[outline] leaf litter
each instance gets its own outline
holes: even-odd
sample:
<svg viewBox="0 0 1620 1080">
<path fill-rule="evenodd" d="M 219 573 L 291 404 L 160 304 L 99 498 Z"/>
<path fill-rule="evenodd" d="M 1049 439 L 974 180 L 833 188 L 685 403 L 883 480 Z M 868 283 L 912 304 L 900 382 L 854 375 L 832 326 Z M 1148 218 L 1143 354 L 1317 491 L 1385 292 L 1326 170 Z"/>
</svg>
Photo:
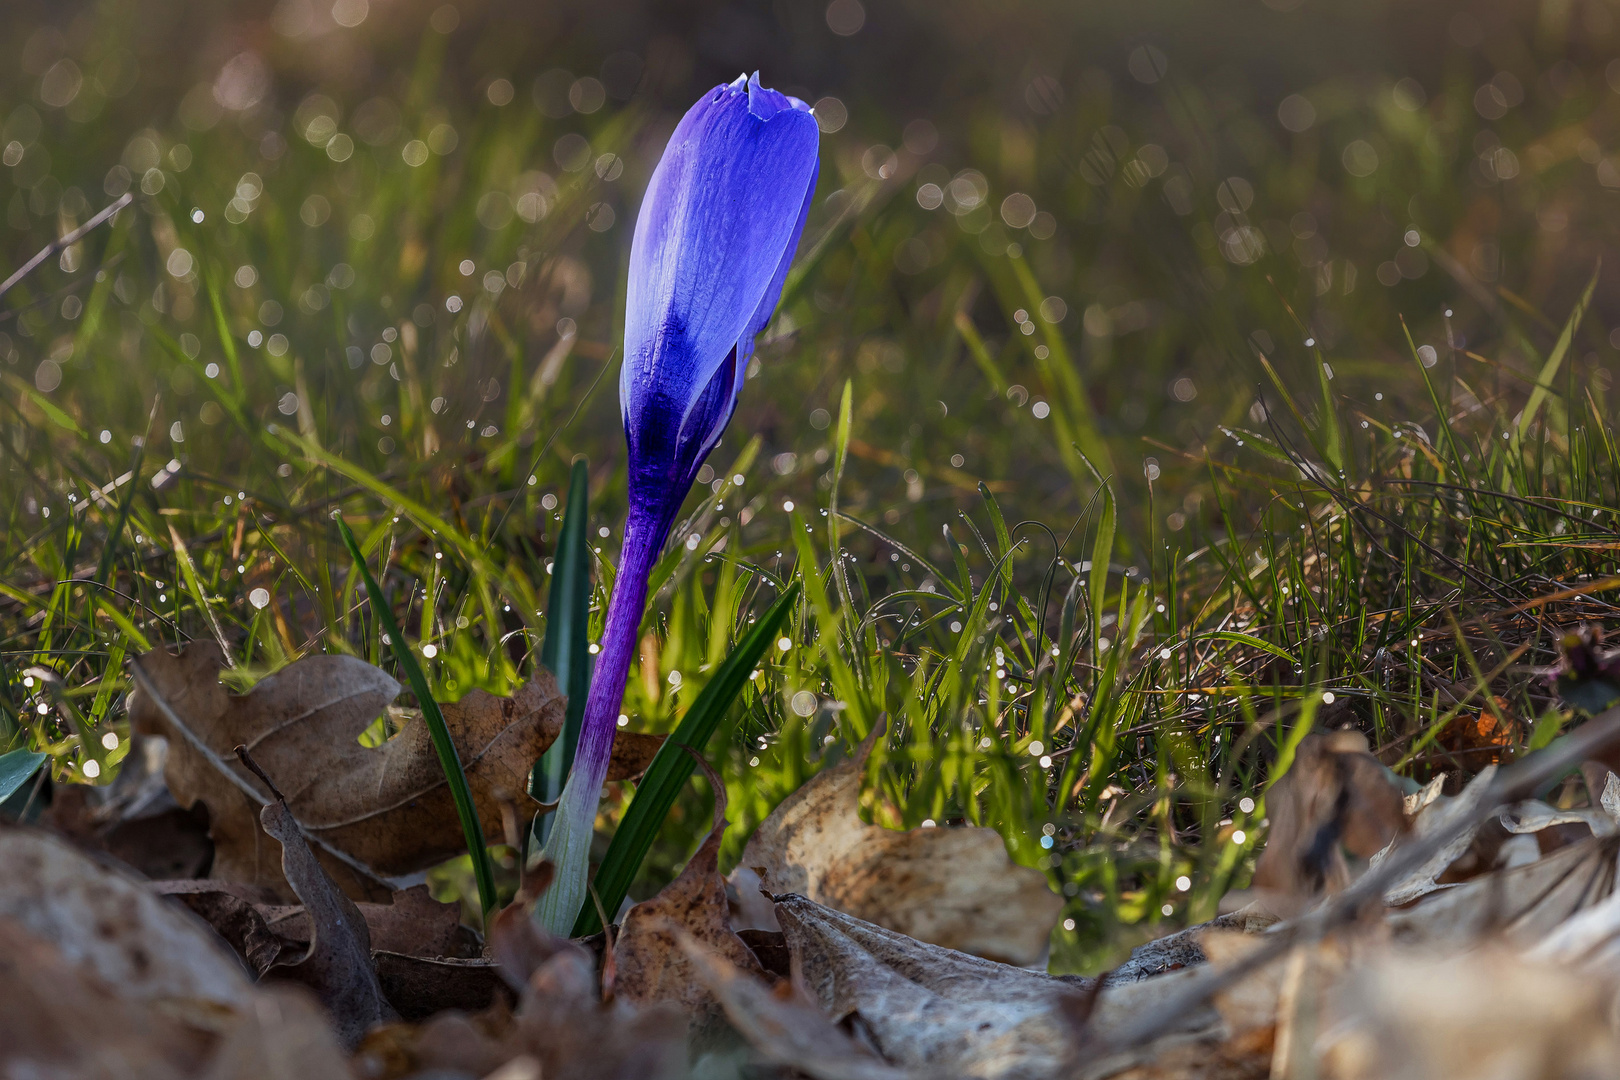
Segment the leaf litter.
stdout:
<svg viewBox="0 0 1620 1080">
<path fill-rule="evenodd" d="M 543 863 L 490 923 L 487 943 L 421 886 L 391 888 L 403 868 L 457 838 L 385 837 L 419 820 L 398 794 L 433 792 L 407 725 L 375 750 L 356 740 L 399 691 L 387 674 L 346 657 L 301 659 L 243 696 L 225 690 L 214 645 L 147 654 L 132 712 L 171 748 L 164 775 L 177 808 L 204 803 L 216 853 L 208 878 L 148 881 L 108 856 L 108 824 L 163 800 L 129 791 L 52 815 L 64 832 L 0 825 L 0 1076 L 483 1078 L 751 1076 L 828 1080 L 1263 1077 L 1593 1077 L 1610 1075 L 1619 1050 L 1613 1005 L 1620 992 L 1620 782 L 1613 775 L 1620 709 L 1524 762 L 1491 762 L 1457 795 L 1402 786 L 1350 731 L 1309 735 L 1267 796 L 1271 829 L 1250 891 L 1227 899 L 1234 912 L 1139 947 L 1124 965 L 1100 978 L 1052 975 L 1007 961 L 1037 963 L 1061 903 L 1039 874 L 1014 865 L 991 830 L 954 828 L 891 831 L 859 820 L 860 783 L 879 730 L 856 756 L 814 777 L 756 829 L 729 881 L 718 866 L 727 824 L 725 788 L 704 762 L 715 797 L 713 827 L 673 882 L 594 939 L 555 939 L 529 916 L 551 875 Z M 495 820 L 517 795 L 500 741 L 518 729 L 525 754 L 550 739 L 563 702 L 544 676 L 509 698 L 475 697 L 450 725 L 481 772 L 480 811 Z M 1590 793 L 1587 807 L 1537 797 L 1579 765 Z M 628 738 L 614 768 L 633 777 L 658 743 Z M 407 766 L 397 788 L 372 771 L 393 758 Z"/>
</svg>

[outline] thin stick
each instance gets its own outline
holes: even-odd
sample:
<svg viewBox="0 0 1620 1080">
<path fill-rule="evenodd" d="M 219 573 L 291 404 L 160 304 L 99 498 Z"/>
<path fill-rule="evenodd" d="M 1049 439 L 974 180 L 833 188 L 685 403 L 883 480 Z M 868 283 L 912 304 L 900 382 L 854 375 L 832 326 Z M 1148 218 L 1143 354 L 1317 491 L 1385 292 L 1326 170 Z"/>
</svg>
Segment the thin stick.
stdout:
<svg viewBox="0 0 1620 1080">
<path fill-rule="evenodd" d="M 34 256 L 0 285 L 0 298 L 26 276 L 54 254 L 76 242 L 89 232 L 103 223 L 132 202 L 134 196 L 128 192 L 91 218 L 83 225 L 48 245 Z"/>
<path fill-rule="evenodd" d="M 1620 707 L 1606 711 L 1557 744 L 1497 773 L 1472 812 L 1457 816 L 1415 842 L 1395 849 L 1377 868 L 1312 911 L 1264 936 L 1264 943 L 1236 963 L 1194 983 L 1143 1014 L 1107 1042 L 1117 1049 L 1142 1044 L 1167 1032 L 1220 991 L 1286 954 L 1299 942 L 1316 939 L 1341 924 L 1351 922 L 1369 905 L 1381 902 L 1388 888 L 1420 867 L 1444 847 L 1507 804 L 1521 801 L 1549 782 L 1620 740 Z"/>
</svg>

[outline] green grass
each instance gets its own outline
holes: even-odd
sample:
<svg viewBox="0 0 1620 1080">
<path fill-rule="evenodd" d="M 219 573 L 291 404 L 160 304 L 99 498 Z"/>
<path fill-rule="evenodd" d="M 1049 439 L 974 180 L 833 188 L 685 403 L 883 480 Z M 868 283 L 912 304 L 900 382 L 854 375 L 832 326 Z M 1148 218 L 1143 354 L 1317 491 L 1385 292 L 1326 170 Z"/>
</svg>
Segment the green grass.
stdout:
<svg viewBox="0 0 1620 1080">
<path fill-rule="evenodd" d="M 1612 616 L 1607 582 L 1619 541 L 1606 277 L 1565 332 L 1614 226 L 1605 137 L 1620 118 L 1601 63 L 1530 17 L 1490 25 L 1484 48 L 1459 46 L 1443 20 L 1410 31 L 1433 58 L 1420 104 L 1401 62 L 1367 45 L 1377 13 L 1350 34 L 1307 10 L 1288 16 L 1297 49 L 1281 57 L 1269 8 L 1224 23 L 1208 48 L 1251 34 L 1226 60 L 1149 11 L 1111 37 L 1083 32 L 1126 17 L 1029 11 L 1054 41 L 1077 41 L 1054 100 L 1025 72 L 1002 87 L 944 96 L 932 116 L 938 147 L 886 157 L 911 119 L 869 64 L 835 87 L 854 119 L 826 138 L 821 188 L 800 259 L 734 421 L 661 566 L 624 709 L 639 730 L 671 731 L 754 619 L 794 580 L 803 597 L 710 749 L 730 794 L 729 859 L 773 805 L 889 713 L 892 735 L 872 764 L 871 817 L 893 827 L 962 820 L 997 828 L 1016 861 L 1048 870 L 1074 924 L 1053 936 L 1055 969 L 1098 969 L 1142 937 L 1208 916 L 1264 840 L 1262 790 L 1311 724 L 1355 724 L 1407 776 L 1478 768 L 1445 725 L 1485 707 L 1543 742 L 1564 722 L 1540 675 L 1560 624 Z M 528 84 L 553 63 L 596 70 L 585 45 L 520 58 L 495 15 L 442 35 L 412 17 L 364 27 L 373 73 L 310 76 L 294 42 L 265 39 L 279 97 L 212 124 L 148 43 L 125 96 L 118 67 L 136 6 L 113 4 L 86 18 L 67 48 L 85 81 L 66 109 L 40 100 L 52 55 L 0 83 L 0 142 L 24 153 L 0 184 L 8 268 L 102 206 L 129 178 L 136 204 L 5 296 L 0 342 L 0 747 L 48 750 L 57 780 L 107 782 L 125 751 L 126 657 L 216 631 L 232 643 L 243 685 L 311 651 L 345 651 L 393 668 L 331 515 L 350 521 L 437 699 L 512 689 L 536 664 L 572 461 L 591 461 L 592 639 L 598 637 L 625 507 L 616 386 L 625 258 L 639 190 L 670 116 L 712 79 L 652 74 L 634 98 L 556 119 L 533 106 Z M 630 891 L 644 896 L 675 872 L 707 827 L 706 793 L 689 787 Z M 1492 124 L 1473 105 L 1507 55 L 1524 99 Z M 1160 82 L 1136 82 L 1129 32 L 1156 32 L 1173 62 Z M 1279 101 L 1297 91 L 1313 101 L 1315 124 L 1296 135 L 1278 124 Z M 515 101 L 495 106 L 485 88 L 501 73 L 517 82 Z M 449 867 L 440 885 L 474 897 L 470 871 Z M 928 183 L 956 192 L 955 210 L 929 208 Z M 629 797 L 606 800 L 602 845 Z M 1017 192 L 1047 215 L 1022 228 Z M 1313 67 L 1343 39 L 1361 52 Z"/>
</svg>

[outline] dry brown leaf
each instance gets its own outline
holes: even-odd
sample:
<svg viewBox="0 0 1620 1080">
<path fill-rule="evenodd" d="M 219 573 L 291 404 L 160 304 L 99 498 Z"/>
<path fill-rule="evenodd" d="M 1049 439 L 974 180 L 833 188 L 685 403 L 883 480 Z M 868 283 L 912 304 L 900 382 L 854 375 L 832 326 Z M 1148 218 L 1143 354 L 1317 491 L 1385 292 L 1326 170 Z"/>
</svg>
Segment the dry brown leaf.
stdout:
<svg viewBox="0 0 1620 1080">
<path fill-rule="evenodd" d="M 125 870 L 99 864 L 64 840 L 38 829 L 0 826 L 0 915 L 17 920 L 23 930 L 59 949 L 68 963 L 83 965 L 130 1001 L 158 1003 L 203 1025 L 247 1008 L 254 989 L 245 969 L 215 933 L 197 917 L 157 895 Z"/>
<path fill-rule="evenodd" d="M 606 781 L 622 781 L 638 779 L 646 770 L 668 736 L 663 734 L 653 734 L 619 730 L 615 732 Z"/>
<path fill-rule="evenodd" d="M 298 986 L 261 987 L 251 1010 L 225 1034 L 208 1067 L 197 1080 L 354 1080 L 346 1057 L 319 1004 L 309 992 Z"/>
<path fill-rule="evenodd" d="M 216 643 L 197 640 L 177 654 L 157 648 L 135 661 L 137 689 L 130 697 L 131 726 L 169 739 L 166 779 L 180 805 L 207 804 L 215 847 L 214 876 L 284 888 L 277 854 L 258 829 L 258 814 L 269 798 L 264 790 L 231 756 L 231 747 L 243 743 L 271 775 L 298 778 L 288 789 L 288 805 L 328 869 L 351 895 L 385 902 L 391 890 L 375 878 L 421 871 L 466 849 L 463 833 L 425 723 L 414 718 L 380 748 L 363 747 L 356 739 L 400 692 L 397 682 L 380 669 L 351 656 L 308 656 L 263 679 L 246 695 L 231 694 L 217 679 L 224 661 Z M 476 690 L 441 709 L 465 769 L 486 835 L 500 835 L 501 801 L 525 792 L 529 768 L 560 731 L 565 704 L 552 676 L 542 669 L 508 699 Z"/>
<path fill-rule="evenodd" d="M 270 789 L 274 800 L 261 811 L 263 830 L 281 843 L 283 875 L 302 901 L 308 917 L 311 937 L 307 953 L 296 960 L 280 959 L 265 972 L 265 977 L 290 980 L 311 988 L 326 1007 L 338 1036 L 346 1047 L 355 1047 L 369 1027 L 398 1017 L 381 990 L 371 955 L 369 930 L 354 901 L 333 882 L 311 851 L 284 798 L 242 746 L 236 752 Z"/>
<path fill-rule="evenodd" d="M 434 958 L 374 950 L 372 957 L 379 983 L 389 1003 L 405 1020 L 422 1020 L 445 1009 L 476 1013 L 502 1001 L 509 1007 L 517 1000 L 504 982 L 495 962 L 486 958 Z"/>
<path fill-rule="evenodd" d="M 240 886 L 230 888 L 234 883 L 200 880 L 196 881 L 163 881 L 150 883 L 152 890 L 183 905 L 210 925 L 233 949 L 256 975 L 261 975 L 291 947 L 301 953 L 307 949 L 307 935 L 302 945 L 287 940 L 269 927 L 262 906 L 242 894 L 246 889 Z"/>
<path fill-rule="evenodd" d="M 461 905 L 436 901 L 425 884 L 394 892 L 391 904 L 360 902 L 357 907 L 367 926 L 372 950 L 427 957 L 469 957 L 477 954 L 475 935 L 460 923 Z M 308 915 L 302 905 L 268 905 L 260 908 L 270 930 L 288 940 L 308 942 L 310 938 Z"/>
<path fill-rule="evenodd" d="M 1368 751 L 1365 737 L 1354 731 L 1307 735 L 1300 743 L 1291 767 L 1267 792 L 1268 837 L 1254 874 L 1254 886 L 1280 914 L 1290 914 L 1325 892 L 1338 892 L 1348 885 L 1361 866 L 1352 866 L 1345 853 L 1364 863 L 1407 828 L 1402 794 L 1379 762 Z"/>
<path fill-rule="evenodd" d="M 776 914 L 807 987 L 825 1014 L 838 1024 L 858 1023 L 888 1062 L 929 1075 L 1007 1080 L 1053 1076 L 1072 1065 L 1077 1042 L 1065 1009 L 1090 981 L 1051 976 L 924 943 L 794 895 L 779 896 Z"/>
<path fill-rule="evenodd" d="M 0 1075 L 9 1078 L 81 1078 L 85 1080 L 179 1080 L 192 1075 L 206 1058 L 213 1037 L 158 1011 L 151 1001 L 119 993 L 94 971 L 94 963 L 74 963 L 50 942 L 29 932 L 19 920 L 0 914 Z"/>
<path fill-rule="evenodd" d="M 568 950 L 552 958 L 531 976 L 505 1045 L 509 1060 L 525 1053 L 540 1062 L 544 1080 L 656 1080 L 686 1075 L 686 1019 L 681 1010 L 668 1002 L 640 1008 L 620 997 L 609 1003 L 601 1002 L 595 969 L 582 950 Z"/>
<path fill-rule="evenodd" d="M 763 872 L 765 885 L 774 893 L 792 893 L 922 941 L 1019 965 L 1036 964 L 1044 954 L 1063 905 L 1040 872 L 1012 863 L 1001 836 L 989 828 L 922 828 L 901 832 L 862 822 L 857 813 L 865 763 L 884 725 L 875 727 L 857 756 L 821 772 L 783 801 L 755 831 L 737 865 Z M 748 883 L 737 882 L 737 893 L 748 892 Z"/>
<path fill-rule="evenodd" d="M 1328 1034 L 1317 1046 L 1328 1075 L 1338 1080 L 1430 1080 L 1437 1077 L 1590 1080 L 1614 1077 L 1620 1046 L 1610 1024 L 1613 988 L 1562 968 L 1531 963 L 1497 950 L 1490 949 L 1444 958 L 1393 950 L 1375 962 L 1354 968 L 1328 996 L 1318 1029 Z"/>
<path fill-rule="evenodd" d="M 685 1018 L 678 1008 L 666 1003 L 641 1009 L 621 999 L 604 1004 L 593 963 L 585 950 L 570 946 L 550 958 L 529 978 L 517 1014 L 509 1015 L 498 1009 L 474 1016 L 453 1012 L 441 1013 L 416 1026 L 392 1025 L 376 1030 L 361 1048 L 355 1064 L 366 1076 L 491 1076 L 521 1080 L 667 1080 L 686 1077 Z"/>
<path fill-rule="evenodd" d="M 911 1074 L 884 1062 L 854 1041 L 845 1031 L 831 1023 L 797 980 L 782 981 L 774 989 L 685 932 L 680 932 L 680 943 L 694 974 L 719 1001 L 731 1023 L 768 1064 L 789 1067 L 816 1080 L 902 1080 Z"/>
<path fill-rule="evenodd" d="M 534 973 L 561 952 L 572 951 L 589 960 L 587 952 L 578 944 L 551 934 L 530 916 L 532 903 L 549 887 L 555 873 L 555 864 L 543 861 L 524 875 L 522 887 L 512 903 L 498 913 L 492 923 L 489 936 L 489 950 L 503 979 L 516 991 L 524 991 Z"/>
<path fill-rule="evenodd" d="M 693 1015 L 716 1006 L 714 997 L 696 974 L 686 952 L 679 945 L 678 934 L 685 932 L 736 966 L 755 975 L 764 975 L 755 956 L 731 928 L 724 880 L 718 870 L 718 852 L 725 831 L 726 787 L 702 756 L 694 754 L 714 793 L 713 828 L 675 880 L 651 899 L 635 905 L 625 915 L 614 949 L 615 993 L 638 1005 L 671 1000 Z"/>
</svg>

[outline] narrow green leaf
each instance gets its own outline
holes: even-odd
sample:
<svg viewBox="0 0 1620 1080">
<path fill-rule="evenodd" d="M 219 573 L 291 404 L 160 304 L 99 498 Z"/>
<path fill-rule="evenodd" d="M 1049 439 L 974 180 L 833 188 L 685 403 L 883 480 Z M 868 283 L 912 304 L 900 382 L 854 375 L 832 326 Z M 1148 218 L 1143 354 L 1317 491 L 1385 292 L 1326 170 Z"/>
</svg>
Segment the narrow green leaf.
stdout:
<svg viewBox="0 0 1620 1080">
<path fill-rule="evenodd" d="M 342 518 L 338 517 L 336 521 L 343 540 L 361 575 L 375 615 L 382 628 L 399 666 L 405 673 L 418 702 L 445 775 L 467 842 L 479 891 L 482 910 L 487 919 L 497 903 L 492 866 L 464 770 L 439 707 L 413 654 L 409 648 L 380 587 L 371 574 L 354 535 Z"/>
<path fill-rule="evenodd" d="M 794 582 L 729 654 L 660 749 L 631 799 L 593 881 L 603 910 L 616 912 L 677 796 L 696 765 L 682 747 L 701 753 L 767 648 L 772 643 L 798 597 L 801 583 Z M 594 907 L 587 906 L 579 913 L 572 936 L 584 937 L 602 930 Z"/>
<path fill-rule="evenodd" d="M 1532 424 L 1551 390 L 1551 384 L 1569 349 L 1575 332 L 1579 326 L 1590 303 L 1601 268 L 1600 262 L 1588 282 L 1581 297 L 1568 318 L 1538 377 L 1536 386 L 1529 398 L 1512 437 L 1511 446 L 1515 456 L 1519 452 L 1522 440 Z"/>
<path fill-rule="evenodd" d="M 559 799 L 575 756 L 590 680 L 588 634 L 591 594 L 590 578 L 591 556 L 587 534 L 588 494 L 588 466 L 583 459 L 573 463 L 568 500 L 552 568 L 547 610 L 546 634 L 541 651 L 541 663 L 555 675 L 568 700 L 562 733 L 536 764 L 531 776 L 530 794 L 546 804 Z M 550 823 L 550 816 L 537 817 L 533 833 L 535 842 L 543 845 Z"/>
<path fill-rule="evenodd" d="M 1214 631 L 1198 635 L 1197 638 L 1229 641 L 1259 649 L 1295 665 L 1299 664 L 1299 660 L 1292 654 L 1282 648 L 1253 635 L 1235 631 Z"/>
<path fill-rule="evenodd" d="M 0 803 L 8 798 L 20 788 L 36 773 L 40 766 L 47 758 L 47 754 L 29 750 L 25 747 L 0 755 Z"/>
</svg>

